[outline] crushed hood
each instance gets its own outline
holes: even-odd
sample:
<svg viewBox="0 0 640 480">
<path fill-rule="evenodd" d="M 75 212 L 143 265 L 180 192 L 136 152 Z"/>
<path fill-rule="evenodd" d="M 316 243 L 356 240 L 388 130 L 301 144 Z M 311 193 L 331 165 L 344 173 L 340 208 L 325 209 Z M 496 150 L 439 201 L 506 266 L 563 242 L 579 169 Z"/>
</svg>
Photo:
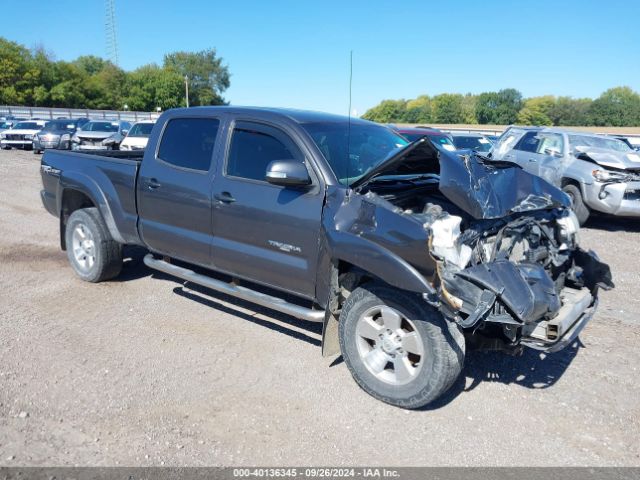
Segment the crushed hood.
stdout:
<svg viewBox="0 0 640 480">
<path fill-rule="evenodd" d="M 359 190 L 378 176 L 418 174 L 432 170 L 430 162 L 438 161 L 440 169 L 439 191 L 448 199 L 475 219 L 492 219 L 504 217 L 512 213 L 570 206 L 569 199 L 562 191 L 543 179 L 526 172 L 512 162 L 491 161 L 470 151 L 451 152 L 437 148 L 428 140 L 423 138 L 412 143 L 384 161 L 355 182 L 352 187 Z"/>
<path fill-rule="evenodd" d="M 633 151 L 625 152 L 621 152 L 613 150 L 600 148 L 581 146 L 576 146 L 576 157 L 584 160 L 591 161 L 605 167 L 620 169 L 627 169 L 640 170 L 640 153 Z"/>
<path fill-rule="evenodd" d="M 562 191 L 538 176 L 533 175 L 508 162 L 482 161 L 481 157 L 471 153 L 467 155 L 458 155 L 441 152 L 440 161 L 440 175 L 439 190 L 451 201 L 470 215 L 477 219 L 492 219 L 504 217 L 512 213 L 570 206 L 569 198 Z"/>
</svg>

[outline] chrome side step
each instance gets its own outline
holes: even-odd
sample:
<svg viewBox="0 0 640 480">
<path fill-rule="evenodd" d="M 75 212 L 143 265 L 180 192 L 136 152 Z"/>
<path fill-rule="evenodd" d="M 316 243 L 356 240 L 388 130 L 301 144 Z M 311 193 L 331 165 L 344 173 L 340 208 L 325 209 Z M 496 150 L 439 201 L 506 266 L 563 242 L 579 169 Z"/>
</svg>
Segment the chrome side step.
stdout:
<svg viewBox="0 0 640 480">
<path fill-rule="evenodd" d="M 185 268 L 174 265 L 165 261 L 154 258 L 152 254 L 147 254 L 144 258 L 144 263 L 149 267 L 193 283 L 272 309 L 295 317 L 301 319 L 313 322 L 323 322 L 325 314 L 324 310 L 315 310 L 302 307 L 288 302 L 282 299 L 252 290 L 248 288 L 214 279 Z"/>
</svg>

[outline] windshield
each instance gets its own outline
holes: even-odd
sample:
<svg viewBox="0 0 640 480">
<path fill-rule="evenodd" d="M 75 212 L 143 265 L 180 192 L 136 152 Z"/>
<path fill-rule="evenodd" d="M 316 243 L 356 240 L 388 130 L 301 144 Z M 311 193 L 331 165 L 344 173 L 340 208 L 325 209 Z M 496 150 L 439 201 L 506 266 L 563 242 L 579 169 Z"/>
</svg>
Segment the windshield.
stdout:
<svg viewBox="0 0 640 480">
<path fill-rule="evenodd" d="M 599 137 L 597 136 L 569 135 L 569 140 L 573 148 L 574 147 L 590 147 L 614 150 L 621 152 L 629 152 L 634 150 L 627 145 L 627 144 L 617 139 L 613 138 Z"/>
<path fill-rule="evenodd" d="M 19 122 L 12 128 L 16 130 L 22 129 L 29 130 L 39 130 L 43 127 L 42 126 L 35 122 Z"/>
<path fill-rule="evenodd" d="M 128 137 L 149 137 L 153 128 L 154 124 L 150 123 L 138 123 L 133 126 L 129 132 Z"/>
<path fill-rule="evenodd" d="M 70 132 L 75 130 L 75 125 L 67 120 L 63 121 L 54 121 L 48 122 L 42 130 L 44 132 Z"/>
<path fill-rule="evenodd" d="M 383 161 L 393 153 L 409 144 L 406 140 L 386 127 L 374 124 L 354 122 L 349 126 L 348 121 L 342 122 L 330 122 L 308 123 L 302 125 L 322 153 L 340 182 L 344 185 L 348 185 L 368 172 Z M 347 145 L 349 136 L 350 134 L 349 149 Z"/>
<path fill-rule="evenodd" d="M 475 151 L 484 152 L 488 152 L 491 148 L 491 142 L 487 139 L 483 137 L 477 136 L 453 136 L 453 142 L 457 149 L 470 149 Z"/>
<path fill-rule="evenodd" d="M 106 132 L 118 132 L 118 123 L 114 124 L 111 122 L 89 122 L 82 126 L 82 131 Z"/>
</svg>

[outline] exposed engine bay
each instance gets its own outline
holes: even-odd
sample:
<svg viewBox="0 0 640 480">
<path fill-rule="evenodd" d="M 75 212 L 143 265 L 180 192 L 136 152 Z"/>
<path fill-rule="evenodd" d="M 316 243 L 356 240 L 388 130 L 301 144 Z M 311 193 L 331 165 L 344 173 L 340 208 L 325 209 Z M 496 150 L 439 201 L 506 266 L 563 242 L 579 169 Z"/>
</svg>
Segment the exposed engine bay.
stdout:
<svg viewBox="0 0 640 480">
<path fill-rule="evenodd" d="M 434 303 L 449 320 L 457 322 L 480 348 L 519 351 L 523 345 L 549 351 L 559 350 L 576 337 L 596 309 L 598 288 L 613 288 L 609 267 L 599 261 L 595 253 L 583 251 L 578 245 L 579 225 L 574 213 L 563 204 L 553 202 L 550 184 L 536 183 L 532 189 L 531 182 L 544 181 L 512 167 L 485 167 L 476 159 L 460 158 L 467 172 L 467 186 L 459 170 L 447 168 L 440 161 L 432 162 L 433 170 L 411 177 L 405 169 L 398 175 L 370 183 L 365 196 L 390 203 L 403 215 L 421 223 L 427 235 L 426 253 L 436 265 L 432 281 L 438 297 Z M 522 178 L 529 183 L 521 191 L 535 192 L 540 185 L 539 194 L 520 195 L 518 191 Z M 496 204 L 496 185 L 504 190 Z"/>
</svg>

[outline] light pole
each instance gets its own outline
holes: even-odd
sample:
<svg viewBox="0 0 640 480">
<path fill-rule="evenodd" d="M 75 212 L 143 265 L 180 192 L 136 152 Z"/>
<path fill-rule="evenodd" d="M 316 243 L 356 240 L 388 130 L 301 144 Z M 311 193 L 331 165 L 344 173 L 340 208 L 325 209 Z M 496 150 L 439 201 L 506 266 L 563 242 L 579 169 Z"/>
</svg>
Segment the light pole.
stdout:
<svg viewBox="0 0 640 480">
<path fill-rule="evenodd" d="M 185 86 L 186 104 L 187 109 L 189 106 L 189 98 L 188 81 L 188 77 L 186 74 L 184 78 L 185 80 Z"/>
</svg>

